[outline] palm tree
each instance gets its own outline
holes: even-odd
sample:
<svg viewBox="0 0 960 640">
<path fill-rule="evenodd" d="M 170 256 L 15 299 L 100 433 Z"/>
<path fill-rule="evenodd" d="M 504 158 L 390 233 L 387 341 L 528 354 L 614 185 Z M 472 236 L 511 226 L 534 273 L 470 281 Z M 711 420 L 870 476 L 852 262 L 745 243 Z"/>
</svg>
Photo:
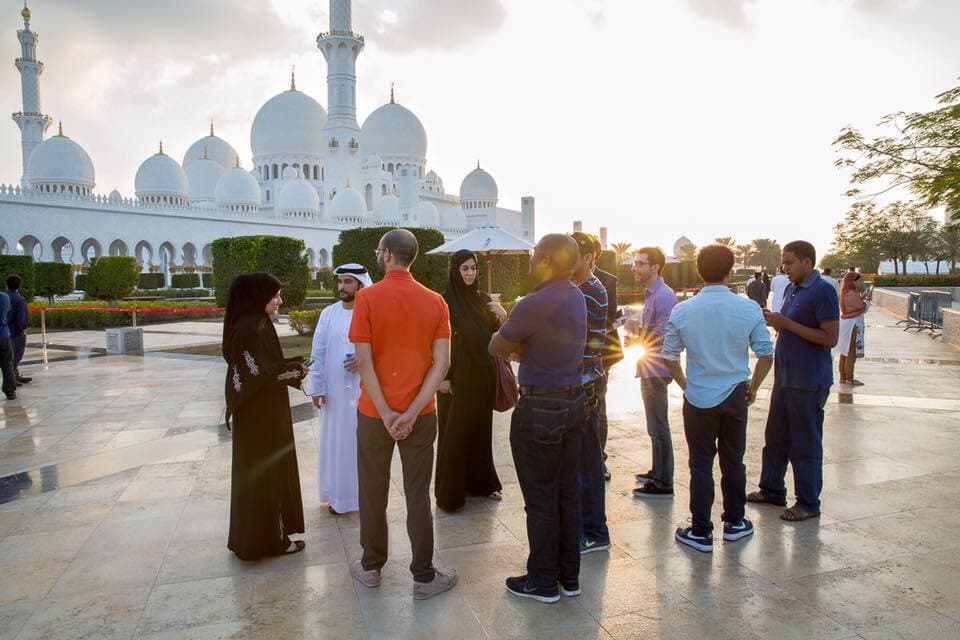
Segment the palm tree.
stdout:
<svg viewBox="0 0 960 640">
<path fill-rule="evenodd" d="M 781 256 L 782 252 L 780 245 L 774 240 L 767 238 L 758 238 L 751 241 L 752 248 L 751 261 L 754 266 L 760 267 L 772 273 L 776 271 L 782 260 Z"/>
<path fill-rule="evenodd" d="M 744 266 L 749 266 L 752 260 L 753 250 L 753 246 L 750 244 L 741 244 L 735 246 L 734 251 L 738 262 Z"/>
<path fill-rule="evenodd" d="M 725 246 L 735 251 L 737 245 L 733 237 L 724 236 L 715 238 L 714 241 L 717 244 Z"/>
<path fill-rule="evenodd" d="M 632 243 L 626 242 L 622 242 L 618 243 L 612 243 L 611 246 L 615 253 L 618 267 L 626 256 L 629 249 L 632 245 Z"/>
<path fill-rule="evenodd" d="M 697 254 L 697 246 L 691 243 L 690 244 L 686 244 L 681 247 L 679 253 L 676 257 L 682 262 L 695 261 Z"/>
</svg>

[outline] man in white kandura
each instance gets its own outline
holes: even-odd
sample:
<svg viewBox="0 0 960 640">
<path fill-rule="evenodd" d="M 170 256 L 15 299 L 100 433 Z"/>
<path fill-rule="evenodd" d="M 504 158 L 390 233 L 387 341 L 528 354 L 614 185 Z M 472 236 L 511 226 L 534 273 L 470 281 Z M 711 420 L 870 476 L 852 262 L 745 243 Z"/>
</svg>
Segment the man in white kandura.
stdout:
<svg viewBox="0 0 960 640">
<path fill-rule="evenodd" d="M 357 457 L 357 404 L 360 393 L 360 382 L 354 348 L 348 337 L 357 290 L 373 284 L 369 274 L 362 265 L 350 263 L 337 268 L 332 272 L 337 278 L 338 302 L 324 309 L 321 314 L 313 337 L 310 372 L 304 383 L 304 389 L 319 410 L 318 461 L 319 499 L 328 504 L 328 510 L 334 515 L 359 511 Z"/>
</svg>

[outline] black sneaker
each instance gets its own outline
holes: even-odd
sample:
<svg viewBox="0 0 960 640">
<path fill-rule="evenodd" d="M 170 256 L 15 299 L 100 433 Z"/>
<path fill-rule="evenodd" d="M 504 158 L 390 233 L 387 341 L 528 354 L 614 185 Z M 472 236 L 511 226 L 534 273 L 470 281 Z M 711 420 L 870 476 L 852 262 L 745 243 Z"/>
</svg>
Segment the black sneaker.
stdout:
<svg viewBox="0 0 960 640">
<path fill-rule="evenodd" d="M 751 535 L 755 532 L 751 521 L 745 518 L 737 523 L 724 523 L 723 539 L 727 541 L 736 541 Z"/>
<path fill-rule="evenodd" d="M 571 582 L 565 583 L 561 580 L 559 590 L 562 595 L 566 597 L 573 597 L 578 596 L 582 593 L 578 582 Z"/>
<path fill-rule="evenodd" d="M 506 587 L 509 592 L 517 596 L 522 597 L 531 598 L 544 603 L 556 603 L 560 598 L 558 590 L 555 585 L 552 589 L 535 586 L 529 579 L 527 575 L 512 577 L 506 579 Z"/>
<path fill-rule="evenodd" d="M 675 535 L 676 540 L 681 543 L 692 547 L 699 551 L 707 553 L 712 552 L 713 548 L 713 539 L 712 532 L 708 532 L 703 535 L 698 535 L 694 533 L 691 527 L 677 528 Z"/>
<path fill-rule="evenodd" d="M 18 397 L 17 396 L 15 392 L 11 391 L 12 392 L 7 392 L 5 393 L 7 401 L 8 400 L 14 400 Z"/>
<path fill-rule="evenodd" d="M 16 378 L 18 383 L 21 384 L 26 384 L 31 382 L 32 378 L 30 377 L 20 376 Z"/>
<path fill-rule="evenodd" d="M 639 473 L 635 474 L 635 480 L 638 482 L 647 482 L 653 480 L 653 470 L 649 470 L 643 473 Z"/>
<path fill-rule="evenodd" d="M 672 487 L 661 487 L 657 485 L 652 481 L 648 481 L 643 486 L 633 489 L 633 496 L 637 498 L 672 498 L 674 495 L 674 491 Z"/>
<path fill-rule="evenodd" d="M 596 552 L 606 551 L 610 549 L 611 545 L 610 541 L 589 540 L 581 537 L 580 542 L 580 555 Z"/>
</svg>

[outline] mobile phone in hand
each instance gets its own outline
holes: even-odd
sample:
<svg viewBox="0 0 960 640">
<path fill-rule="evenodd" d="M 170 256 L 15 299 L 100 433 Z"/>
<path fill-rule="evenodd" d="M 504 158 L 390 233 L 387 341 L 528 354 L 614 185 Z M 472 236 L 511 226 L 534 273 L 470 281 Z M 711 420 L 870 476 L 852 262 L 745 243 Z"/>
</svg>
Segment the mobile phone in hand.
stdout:
<svg viewBox="0 0 960 640">
<path fill-rule="evenodd" d="M 302 363 L 304 367 L 308 368 L 313 364 L 315 360 L 314 360 L 313 356 L 310 356 Z"/>
</svg>

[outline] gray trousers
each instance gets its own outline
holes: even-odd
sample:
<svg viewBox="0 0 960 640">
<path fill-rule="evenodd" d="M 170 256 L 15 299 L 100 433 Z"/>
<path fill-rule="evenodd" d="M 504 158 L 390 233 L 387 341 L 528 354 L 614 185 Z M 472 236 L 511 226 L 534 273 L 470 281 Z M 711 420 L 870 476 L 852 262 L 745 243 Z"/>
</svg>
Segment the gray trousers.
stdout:
<svg viewBox="0 0 960 640">
<path fill-rule="evenodd" d="M 656 485 L 664 488 L 673 486 L 674 474 L 674 458 L 670 428 L 668 420 L 668 395 L 667 388 L 672 379 L 667 377 L 652 377 L 650 378 L 641 378 L 641 394 L 644 406 L 647 430 L 651 439 L 652 451 L 652 478 Z"/>
<path fill-rule="evenodd" d="M 430 494 L 430 485 L 433 472 L 434 441 L 437 435 L 437 413 L 432 412 L 418 418 L 411 433 L 406 439 L 395 441 L 387 431 L 382 421 L 359 414 L 357 427 L 360 534 L 363 553 L 361 562 L 364 570 L 379 569 L 385 564 L 388 554 L 388 536 L 387 511 L 392 457 L 395 445 L 399 447 L 407 512 L 407 530 L 412 550 L 411 571 L 416 582 L 430 582 L 436 577 L 432 561 L 434 541 Z"/>
</svg>

